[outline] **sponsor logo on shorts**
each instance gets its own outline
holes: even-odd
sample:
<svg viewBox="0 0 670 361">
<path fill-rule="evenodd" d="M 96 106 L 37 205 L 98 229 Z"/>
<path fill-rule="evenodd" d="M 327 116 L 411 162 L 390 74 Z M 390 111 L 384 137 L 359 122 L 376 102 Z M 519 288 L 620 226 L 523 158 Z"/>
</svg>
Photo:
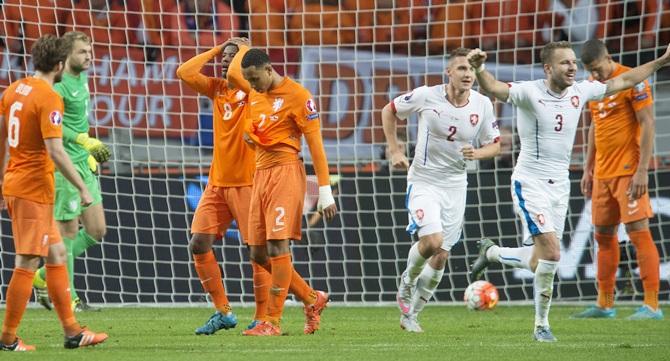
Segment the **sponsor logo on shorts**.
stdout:
<svg viewBox="0 0 670 361">
<path fill-rule="evenodd" d="M 48 236 L 48 234 L 44 234 L 42 241 L 42 246 L 44 247 L 48 245 L 49 234 Z"/>
<path fill-rule="evenodd" d="M 72 211 L 76 211 L 78 206 L 78 202 L 75 200 L 73 200 L 69 202 L 69 209 Z"/>
</svg>

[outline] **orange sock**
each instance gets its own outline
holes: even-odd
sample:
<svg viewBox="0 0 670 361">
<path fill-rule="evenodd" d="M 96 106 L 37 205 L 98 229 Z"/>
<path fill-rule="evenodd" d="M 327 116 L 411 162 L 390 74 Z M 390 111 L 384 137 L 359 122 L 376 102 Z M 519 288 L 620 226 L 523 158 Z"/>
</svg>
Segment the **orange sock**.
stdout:
<svg viewBox="0 0 670 361">
<path fill-rule="evenodd" d="M 271 276 L 272 280 L 272 285 L 269 294 L 268 313 L 265 320 L 271 322 L 276 325 L 278 325 L 282 315 L 285 300 L 287 296 L 293 273 L 293 267 L 290 254 L 284 254 L 279 256 L 270 258 L 272 270 Z"/>
<path fill-rule="evenodd" d="M 270 269 L 270 264 L 264 265 L 260 265 L 257 263 L 252 261 L 254 294 L 256 307 L 254 318 L 254 320 L 261 320 L 265 318 L 267 313 L 269 293 L 272 282 L 272 278 L 271 273 L 266 269 Z"/>
<path fill-rule="evenodd" d="M 293 294 L 306 305 L 311 305 L 315 303 L 317 298 L 315 290 L 311 288 L 296 270 L 294 268 L 289 291 Z M 266 270 L 271 273 L 272 268 L 270 262 L 268 264 L 261 266 Z"/>
<path fill-rule="evenodd" d="M 612 234 L 594 233 L 598 244 L 597 262 L 598 296 L 597 305 L 602 308 L 612 308 L 614 305 L 614 294 L 617 268 L 618 268 L 620 257 L 620 252 L 617 235 Z"/>
<path fill-rule="evenodd" d="M 25 310 L 32 293 L 32 280 L 34 276 L 34 271 L 18 267 L 14 269 L 7 291 L 6 298 L 6 307 L 5 316 L 2 328 L 1 342 L 6 345 L 11 344 L 16 340 L 16 333 Z"/>
<path fill-rule="evenodd" d="M 652 238 L 651 233 L 648 229 L 627 233 L 636 249 L 638 264 L 640 268 L 640 274 L 644 291 L 644 304 L 649 306 L 655 310 L 658 308 L 658 295 L 660 284 L 660 278 L 659 271 L 660 263 L 658 250 Z"/>
<path fill-rule="evenodd" d="M 223 285 L 221 271 L 212 250 L 210 252 L 202 254 L 193 254 L 195 268 L 205 292 L 208 292 L 212 299 L 217 310 L 223 314 L 227 314 L 232 310 Z"/>
<path fill-rule="evenodd" d="M 316 293 L 307 283 L 294 268 L 293 275 L 291 281 L 290 291 L 299 299 L 306 305 L 313 305 L 316 301 Z"/>
<path fill-rule="evenodd" d="M 65 264 L 46 264 L 46 278 L 48 286 L 48 293 L 53 303 L 66 335 L 73 336 L 83 331 L 81 327 L 74 316 L 71 306 L 71 297 L 67 269 Z"/>
</svg>

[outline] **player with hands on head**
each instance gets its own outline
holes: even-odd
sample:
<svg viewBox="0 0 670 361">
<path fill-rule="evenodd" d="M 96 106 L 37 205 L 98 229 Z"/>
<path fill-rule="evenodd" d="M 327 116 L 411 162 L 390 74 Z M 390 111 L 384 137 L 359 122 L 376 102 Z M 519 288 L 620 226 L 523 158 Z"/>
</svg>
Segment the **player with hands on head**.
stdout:
<svg viewBox="0 0 670 361">
<path fill-rule="evenodd" d="M 519 132 L 521 150 L 512 175 L 511 190 L 515 209 L 522 222 L 524 247 L 513 248 L 496 246 L 489 238 L 480 241 L 479 257 L 471 267 L 472 279 L 479 279 L 490 262 L 497 262 L 534 272 L 534 290 L 535 318 L 534 339 L 540 342 L 556 342 L 549 325 L 548 317 L 553 291 L 553 284 L 560 258 L 560 239 L 563 233 L 570 192 L 569 167 L 575 134 L 583 108 L 588 101 L 597 100 L 635 86 L 670 61 L 670 54 L 668 50 L 660 58 L 632 69 L 608 80 L 603 83 L 589 80 L 577 82 L 576 77 L 578 69 L 576 56 L 569 42 L 555 42 L 547 44 L 542 50 L 541 55 L 546 79 L 508 83 L 496 80 L 492 74 L 485 70 L 486 53 L 479 49 L 473 50 L 468 56 L 482 90 L 502 101 L 509 102 L 517 107 L 517 128 Z"/>
<path fill-rule="evenodd" d="M 451 53 L 446 71 L 449 80 L 447 84 L 419 87 L 406 94 L 397 97 L 382 109 L 382 121 L 393 169 L 407 169 L 409 163 L 397 139 L 397 123 L 413 114 L 418 114 L 418 130 L 416 151 L 407 178 L 407 202 L 409 221 L 407 231 L 411 234 L 418 233 L 419 241 L 413 244 L 409 252 L 406 270 L 401 274 L 398 288 L 397 301 L 401 313 L 400 327 L 409 332 L 423 332 L 418 320 L 418 315 L 433 295 L 442 278 L 449 253 L 454 245 L 460 240 L 465 213 L 467 186 L 466 160 L 476 160 L 494 157 L 500 153 L 498 124 L 494 116 L 493 106 L 489 98 L 472 89 L 475 79 L 472 67 L 466 59 L 470 49 L 458 48 Z M 475 148 L 471 143 L 476 141 L 481 147 Z"/>
</svg>

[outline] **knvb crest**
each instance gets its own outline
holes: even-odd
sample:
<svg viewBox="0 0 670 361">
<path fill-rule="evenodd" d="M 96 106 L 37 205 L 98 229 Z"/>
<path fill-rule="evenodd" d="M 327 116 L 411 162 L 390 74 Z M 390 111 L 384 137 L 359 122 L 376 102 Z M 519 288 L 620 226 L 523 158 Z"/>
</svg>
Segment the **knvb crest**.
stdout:
<svg viewBox="0 0 670 361">
<path fill-rule="evenodd" d="M 284 99 L 282 98 L 275 98 L 275 99 L 272 106 L 274 112 L 277 112 L 282 106 L 284 102 Z"/>
</svg>

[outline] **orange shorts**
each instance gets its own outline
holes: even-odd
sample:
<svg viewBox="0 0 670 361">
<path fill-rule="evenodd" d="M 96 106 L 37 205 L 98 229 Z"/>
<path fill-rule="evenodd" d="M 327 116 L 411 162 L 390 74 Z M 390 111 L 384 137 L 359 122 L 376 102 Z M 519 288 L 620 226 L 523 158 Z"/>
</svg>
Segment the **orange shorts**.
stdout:
<svg viewBox="0 0 670 361">
<path fill-rule="evenodd" d="M 226 231 L 233 219 L 236 220 L 242 237 L 243 242 L 247 242 L 249 237 L 248 226 L 249 206 L 251 195 L 251 186 L 235 187 L 219 187 L 208 184 L 200 200 L 195 212 L 191 227 L 191 233 L 215 234 L 220 238 Z"/>
<path fill-rule="evenodd" d="M 33 255 L 45 257 L 48 255 L 50 245 L 63 242 L 54 218 L 54 208 L 53 204 L 44 204 L 21 198 L 10 196 L 5 197 L 5 198 L 12 225 L 13 237 L 16 253 L 22 255 Z"/>
<path fill-rule="evenodd" d="M 265 245 L 267 240 L 301 240 L 302 215 L 306 186 L 306 176 L 303 161 L 296 161 L 286 164 L 281 164 L 273 167 L 262 169 L 257 169 L 255 173 L 249 217 L 251 234 L 249 244 L 258 246 Z"/>
<path fill-rule="evenodd" d="M 608 179 L 593 179 L 592 204 L 592 221 L 595 226 L 608 226 L 617 225 L 621 223 L 627 224 L 633 222 L 652 217 L 653 213 L 648 192 L 643 195 L 639 199 L 630 201 L 626 193 L 632 180 L 632 176 L 622 176 Z"/>
</svg>

